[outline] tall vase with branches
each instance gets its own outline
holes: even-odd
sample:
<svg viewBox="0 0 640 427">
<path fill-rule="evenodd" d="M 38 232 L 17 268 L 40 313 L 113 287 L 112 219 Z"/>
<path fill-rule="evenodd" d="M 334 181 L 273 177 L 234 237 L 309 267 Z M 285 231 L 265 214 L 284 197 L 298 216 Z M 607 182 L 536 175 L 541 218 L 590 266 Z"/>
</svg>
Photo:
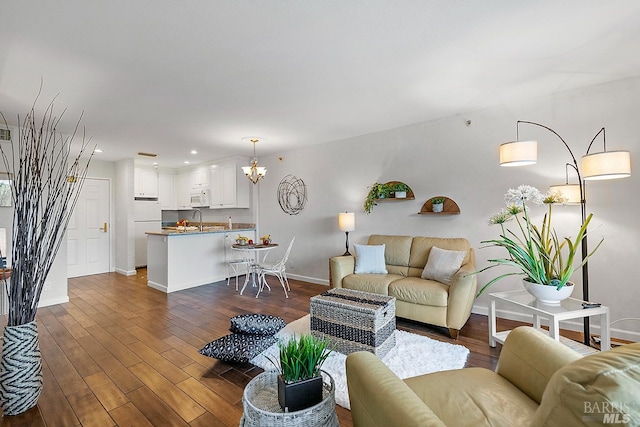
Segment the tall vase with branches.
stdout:
<svg viewBox="0 0 640 427">
<path fill-rule="evenodd" d="M 77 136 L 80 120 L 70 136 L 64 136 L 57 130 L 63 115 L 55 116 L 53 100 L 48 106 L 40 118 L 36 113 L 37 97 L 31 109 L 23 119 L 18 116 L 18 126 L 17 139 L 12 137 L 10 147 L 0 144 L 0 152 L 5 170 L 10 174 L 13 206 L 13 218 L 11 252 L 11 275 L 4 282 L 9 305 L 7 324 L 4 331 L 2 355 L 0 362 L 0 401 L 4 415 L 17 415 L 36 405 L 42 388 L 42 365 L 37 332 L 36 316 L 38 305 L 46 280 L 61 244 L 82 187 L 93 152 L 87 150 L 88 142 L 83 136 L 74 158 L 71 145 Z M 5 116 L 0 113 L 6 127 L 9 128 Z"/>
</svg>

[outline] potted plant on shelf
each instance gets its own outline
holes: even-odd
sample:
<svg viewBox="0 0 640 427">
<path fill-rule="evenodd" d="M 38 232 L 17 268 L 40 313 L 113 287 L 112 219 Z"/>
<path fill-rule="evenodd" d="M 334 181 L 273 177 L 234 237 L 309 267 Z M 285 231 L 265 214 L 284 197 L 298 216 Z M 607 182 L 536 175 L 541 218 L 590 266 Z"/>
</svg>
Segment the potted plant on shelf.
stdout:
<svg viewBox="0 0 640 427">
<path fill-rule="evenodd" d="M 5 169 L 10 175 L 13 206 L 13 218 L 10 278 L 3 274 L 8 300 L 8 313 L 7 324 L 4 330 L 2 354 L 0 365 L 0 401 L 4 415 L 17 415 L 35 406 L 42 389 L 42 363 L 39 345 L 36 316 L 39 300 L 52 265 L 61 245 L 74 208 L 79 196 L 93 152 L 84 156 L 88 143 L 83 139 L 75 160 L 71 155 L 71 148 L 78 126 L 68 138 L 56 131 L 62 117 L 54 117 L 52 101 L 41 118 L 36 118 L 35 103 L 22 121 L 18 118 L 17 140 L 11 139 L 11 147 L 7 148 L 0 144 L 0 151 Z M 0 113 L 6 127 L 9 128 L 5 116 Z"/>
<path fill-rule="evenodd" d="M 322 401 L 323 381 L 320 371 L 321 366 L 332 351 L 329 347 L 330 341 L 318 338 L 310 334 L 303 334 L 297 340 L 295 336 L 287 341 L 279 341 L 278 345 L 279 351 L 279 364 L 273 360 L 269 359 L 279 371 L 278 380 L 278 395 L 279 403 L 283 410 L 290 412 L 296 411 L 310 407 Z"/>
<path fill-rule="evenodd" d="M 364 211 L 368 214 L 370 213 L 375 205 L 377 200 L 389 197 L 392 191 L 391 191 L 390 187 L 385 184 L 376 182 L 371 186 L 369 188 L 370 190 L 364 202 Z"/>
<path fill-rule="evenodd" d="M 395 182 L 391 187 L 391 189 L 394 193 L 394 197 L 397 198 L 405 198 L 407 197 L 407 193 L 410 189 L 408 185 L 402 182 Z"/>
<path fill-rule="evenodd" d="M 589 214 L 573 240 L 569 237 L 559 238 L 552 226 L 552 204 L 564 203 L 565 199 L 560 192 L 543 195 L 534 187 L 522 185 L 515 189 L 510 189 L 505 196 L 507 207 L 489 218 L 489 225 L 500 225 L 502 231 L 498 239 L 481 241 L 491 247 L 505 248 L 509 257 L 488 260 L 492 265 L 480 270 L 476 274 L 498 266 L 506 266 L 515 267 L 517 271 L 502 274 L 491 280 L 479 290 L 476 296 L 481 295 L 489 286 L 506 277 L 516 275 L 522 276 L 524 288 L 541 302 L 554 304 L 570 296 L 574 284 L 569 281 L 574 271 L 582 267 L 601 245 L 603 238 L 598 244 L 578 265 L 574 266 L 575 256 L 593 214 Z M 528 203 L 548 205 L 548 212 L 544 216 L 540 228 L 531 222 Z M 517 232 L 506 229 L 504 224 L 515 218 L 518 226 Z"/>
<path fill-rule="evenodd" d="M 432 207 L 432 211 L 436 213 L 442 212 L 443 210 L 444 203 L 445 199 L 444 197 L 435 197 L 431 199 Z"/>
</svg>

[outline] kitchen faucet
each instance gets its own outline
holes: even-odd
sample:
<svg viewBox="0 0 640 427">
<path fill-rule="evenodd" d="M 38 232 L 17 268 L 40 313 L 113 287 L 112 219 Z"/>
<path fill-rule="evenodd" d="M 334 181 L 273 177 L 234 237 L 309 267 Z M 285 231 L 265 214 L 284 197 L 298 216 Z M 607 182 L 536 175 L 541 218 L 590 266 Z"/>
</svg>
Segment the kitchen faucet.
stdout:
<svg viewBox="0 0 640 427">
<path fill-rule="evenodd" d="M 192 218 L 193 220 L 198 212 L 199 216 L 200 224 L 199 227 L 199 231 L 203 232 L 202 214 L 200 210 L 199 209 L 195 209 L 193 215 L 192 214 Z"/>
</svg>

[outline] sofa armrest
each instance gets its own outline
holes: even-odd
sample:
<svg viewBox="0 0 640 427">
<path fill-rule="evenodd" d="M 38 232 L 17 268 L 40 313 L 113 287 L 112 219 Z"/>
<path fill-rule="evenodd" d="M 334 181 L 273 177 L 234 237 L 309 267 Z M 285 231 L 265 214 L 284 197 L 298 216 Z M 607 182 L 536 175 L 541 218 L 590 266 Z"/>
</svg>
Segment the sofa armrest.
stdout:
<svg viewBox="0 0 640 427">
<path fill-rule="evenodd" d="M 346 360 L 346 372 L 352 419 L 355 427 L 391 427 L 446 426 L 411 389 L 374 355 L 368 352 L 356 352 L 350 354 Z"/>
<path fill-rule="evenodd" d="M 548 382 L 556 371 L 567 364 L 581 358 L 580 354 L 530 326 L 522 326 L 516 328 L 509 333 L 501 351 L 496 369 L 497 373 L 506 379 L 539 404 Z"/>
<path fill-rule="evenodd" d="M 342 288 L 342 279 L 348 275 L 354 273 L 355 267 L 355 256 L 336 256 L 330 258 L 329 262 L 330 276 L 330 284 L 332 288 Z"/>
<path fill-rule="evenodd" d="M 463 265 L 454 277 L 449 287 L 449 293 L 447 311 L 447 327 L 459 330 L 462 328 L 470 316 L 472 307 L 475 300 L 475 296 L 477 288 L 477 275 L 472 274 L 475 270 L 474 263 L 468 263 Z"/>
</svg>

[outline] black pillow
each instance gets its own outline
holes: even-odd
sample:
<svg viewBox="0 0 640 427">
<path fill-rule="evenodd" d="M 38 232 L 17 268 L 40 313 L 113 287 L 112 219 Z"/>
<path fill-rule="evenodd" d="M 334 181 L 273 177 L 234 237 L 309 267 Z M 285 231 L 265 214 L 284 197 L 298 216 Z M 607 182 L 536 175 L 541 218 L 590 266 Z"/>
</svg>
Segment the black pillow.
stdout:
<svg viewBox="0 0 640 427">
<path fill-rule="evenodd" d="M 203 348 L 199 350 L 200 354 L 225 361 L 245 363 L 252 359 L 278 341 L 276 337 L 268 335 L 230 334 L 206 344 Z"/>
<path fill-rule="evenodd" d="M 273 335 L 286 326 L 286 322 L 281 318 L 276 316 L 261 314 L 244 314 L 242 315 L 238 315 L 231 318 L 231 324 L 230 331 L 236 333 L 258 335 Z"/>
</svg>

